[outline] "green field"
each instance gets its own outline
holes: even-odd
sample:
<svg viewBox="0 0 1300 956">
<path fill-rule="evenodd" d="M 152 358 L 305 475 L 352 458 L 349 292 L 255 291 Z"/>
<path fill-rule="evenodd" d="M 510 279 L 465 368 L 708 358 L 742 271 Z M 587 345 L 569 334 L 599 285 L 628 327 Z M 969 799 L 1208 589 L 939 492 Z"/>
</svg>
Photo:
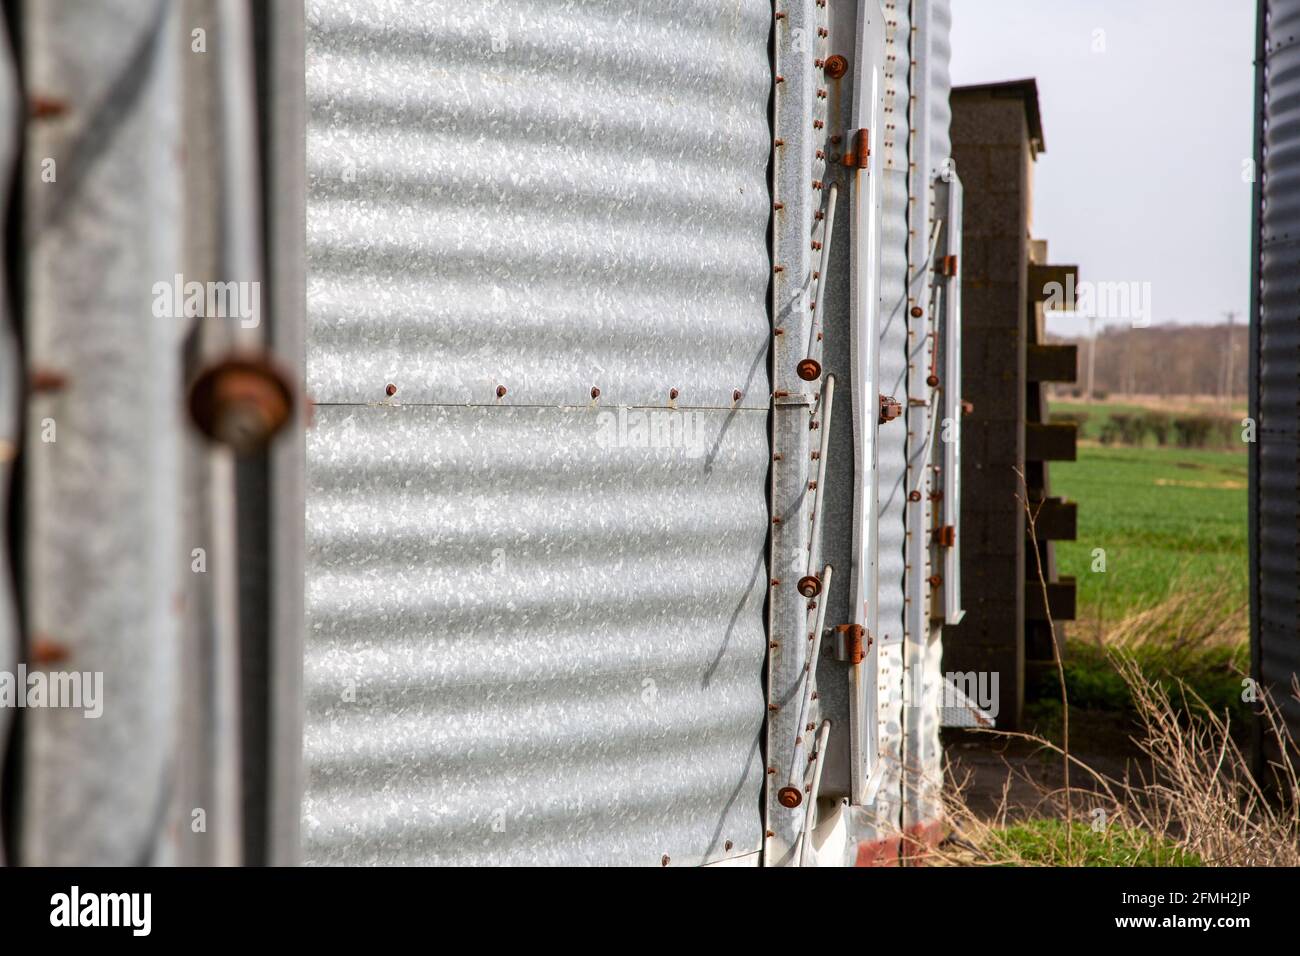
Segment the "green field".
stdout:
<svg viewBox="0 0 1300 956">
<path fill-rule="evenodd" d="M 1247 459 L 1245 451 L 1211 451 L 1158 447 L 1105 447 L 1080 442 L 1077 461 L 1051 464 L 1052 493 L 1078 502 L 1078 540 L 1057 543 L 1058 572 L 1075 577 L 1078 583 L 1079 620 L 1113 621 L 1183 592 L 1222 593 L 1224 600 L 1245 606 L 1247 599 Z M 1091 571 L 1096 548 L 1105 549 L 1105 573 Z"/>
</svg>

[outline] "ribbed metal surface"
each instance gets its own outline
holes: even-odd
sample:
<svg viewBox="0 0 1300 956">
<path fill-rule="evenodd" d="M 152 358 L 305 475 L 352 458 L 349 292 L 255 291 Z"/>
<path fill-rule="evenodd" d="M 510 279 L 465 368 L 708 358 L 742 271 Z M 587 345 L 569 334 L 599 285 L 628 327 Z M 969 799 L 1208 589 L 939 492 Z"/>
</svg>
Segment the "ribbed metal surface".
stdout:
<svg viewBox="0 0 1300 956">
<path fill-rule="evenodd" d="M 941 512 L 934 495 L 943 479 L 934 471 L 943 464 L 942 446 L 935 443 L 941 427 L 943 390 L 927 383 L 939 341 L 943 300 L 937 289 L 944 282 L 936 267 L 937 246 L 933 246 L 950 214 L 938 200 L 938 187 L 950 153 L 949 11 L 947 0 L 915 0 L 912 38 L 914 125 L 912 133 L 909 271 L 911 285 L 908 304 L 908 464 L 906 488 L 920 493 L 907 503 L 906 629 L 904 691 L 906 696 L 904 763 L 906 774 L 904 827 L 911 828 L 933 822 L 940 816 L 939 795 L 942 773 L 937 700 L 941 689 L 941 615 L 933 613 L 934 592 L 931 576 L 943 571 L 932 546 L 932 530 L 938 525 Z M 948 373 L 936 365 L 942 387 Z"/>
<path fill-rule="evenodd" d="M 807 639 L 813 627 L 808 599 L 798 592 L 798 581 L 811 572 L 819 575 L 823 557 L 839 555 L 840 536 L 835 534 L 816 554 L 809 554 L 814 500 L 808 489 L 814 473 L 811 457 L 821 437 L 810 429 L 814 393 L 821 385 L 796 376 L 797 364 L 808 355 L 811 308 L 819 286 L 812 276 L 820 257 L 814 254 L 812 238 L 824 240 L 826 226 L 813 218 L 826 210 L 828 190 L 813 186 L 832 177 L 835 170 L 815 154 L 827 147 L 827 130 L 812 126 L 815 119 L 826 125 L 827 99 L 817 94 L 827 80 L 814 61 L 828 57 L 832 42 L 818 33 L 827 26 L 827 11 L 812 0 L 793 0 L 775 27 L 776 72 L 783 80 L 775 88 L 776 137 L 783 143 L 774 157 L 775 198 L 782 206 L 775 214 L 771 256 L 782 271 L 774 273 L 772 314 L 783 333 L 772 341 L 776 389 L 788 395 L 775 403 L 771 450 L 781 457 L 771 465 L 772 512 L 781 522 L 772 526 L 770 567 L 774 586 L 768 611 L 773 647 L 767 657 L 767 699 L 778 708 L 767 721 L 767 765 L 776 768 L 775 785 L 767 788 L 766 865 L 788 865 L 808 810 L 806 803 L 791 809 L 777 802 L 777 792 L 789 778 L 795 738 L 801 734 L 797 704 L 806 678 Z M 827 488 L 844 488 L 853 482 L 852 460 L 833 453 L 828 456 Z M 828 372 L 842 372 L 835 360 L 837 342 L 828 341 L 815 354 Z M 831 607 L 843 600 L 849 574 L 839 574 L 834 591 L 821 598 Z M 839 683 L 818 684 L 833 698 L 839 692 Z M 826 496 L 820 496 L 823 513 L 815 517 L 827 528 Z M 821 702 L 816 702 L 813 723 L 828 712 Z M 846 420 L 844 401 L 837 419 Z"/>
<path fill-rule="evenodd" d="M 1286 711 L 1293 727 L 1300 727 L 1300 704 L 1290 694 L 1291 677 L 1300 671 L 1300 478 L 1300 200 L 1300 0 L 1270 0 L 1266 48 L 1265 144 L 1259 302 L 1258 409 L 1258 532 L 1260 673 Z"/>
<path fill-rule="evenodd" d="M 309 388 L 319 402 L 374 401 L 399 369 L 404 402 L 485 404 L 503 384 L 506 404 L 584 404 L 593 385 L 609 403 L 664 404 L 672 387 L 690 404 L 728 408 L 738 387 L 745 407 L 764 408 L 766 236 L 754 226 L 770 214 L 766 182 L 769 4 L 759 2 L 603 0 L 581 4 L 371 0 L 312 0 L 308 5 L 312 208 L 308 236 L 312 262 Z"/>
<path fill-rule="evenodd" d="M 900 811 L 903 726 L 903 663 L 904 609 L 906 426 L 902 418 L 879 428 L 877 441 L 878 559 L 878 686 L 880 770 L 874 807 L 884 832 L 899 827 Z M 889 118 L 883 142 L 882 208 L 880 252 L 879 391 L 906 401 L 907 340 L 908 140 L 910 37 L 909 4 L 903 0 L 883 3 L 886 23 L 885 115 Z"/>
<path fill-rule="evenodd" d="M 768 126 L 770 6 L 766 2 L 416 3 L 313 1 L 308 4 L 308 383 L 320 405 L 309 445 L 304 854 L 311 863 L 688 863 L 740 856 L 760 848 L 764 691 L 768 441 Z M 614 403 L 666 405 L 677 388 L 677 409 L 618 410 Z M 391 382 L 396 401 L 368 407 Z"/>
</svg>

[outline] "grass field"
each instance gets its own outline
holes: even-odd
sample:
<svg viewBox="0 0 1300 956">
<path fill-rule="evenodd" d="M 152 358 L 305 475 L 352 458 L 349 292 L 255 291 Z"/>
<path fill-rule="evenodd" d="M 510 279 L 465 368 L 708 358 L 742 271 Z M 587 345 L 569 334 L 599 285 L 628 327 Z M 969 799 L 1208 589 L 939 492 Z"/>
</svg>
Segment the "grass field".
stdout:
<svg viewBox="0 0 1300 956">
<path fill-rule="evenodd" d="M 1077 578 L 1080 616 L 1081 620 L 1112 622 L 1186 591 L 1223 594 L 1225 600 L 1247 604 L 1247 459 L 1245 451 L 1211 451 L 1148 447 L 1103 447 L 1081 441 L 1077 461 L 1052 463 L 1051 470 L 1052 493 L 1079 502 L 1077 541 L 1057 543 L 1058 572 Z M 1105 572 L 1093 572 L 1094 548 L 1105 550 Z"/>
</svg>

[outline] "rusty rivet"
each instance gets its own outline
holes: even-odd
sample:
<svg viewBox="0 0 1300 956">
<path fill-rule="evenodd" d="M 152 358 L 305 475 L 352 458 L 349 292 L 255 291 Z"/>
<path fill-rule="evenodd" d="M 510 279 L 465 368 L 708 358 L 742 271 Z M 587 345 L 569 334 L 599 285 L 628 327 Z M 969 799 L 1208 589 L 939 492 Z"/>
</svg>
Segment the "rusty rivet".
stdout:
<svg viewBox="0 0 1300 956">
<path fill-rule="evenodd" d="M 503 385 L 498 385 L 495 391 L 496 397 L 499 399 L 504 397 L 507 393 L 507 388 Z"/>
<path fill-rule="evenodd" d="M 733 841 L 727 840 L 724 844 L 724 851 L 729 851 L 734 847 Z"/>
<path fill-rule="evenodd" d="M 922 496 L 920 490 L 911 490 L 908 495 L 908 500 L 912 502 L 917 502 L 921 500 Z"/>
<path fill-rule="evenodd" d="M 743 392 L 739 389 L 734 389 L 733 391 L 732 398 L 733 402 L 739 402 L 742 397 Z"/>
<path fill-rule="evenodd" d="M 43 393 L 60 391 L 66 387 L 68 380 L 66 374 L 56 370 L 45 368 L 34 368 L 29 375 L 29 390 L 33 393 Z"/>
<path fill-rule="evenodd" d="M 940 381 L 937 375 L 931 374 L 926 377 L 926 385 L 932 388 L 938 387 Z"/>
<path fill-rule="evenodd" d="M 942 584 L 942 580 L 941 576 L 937 575 L 933 575 L 927 579 L 927 580 L 931 587 L 938 587 Z"/>
<path fill-rule="evenodd" d="M 769 704 L 767 709 L 771 712 L 776 712 L 779 710 L 779 706 L 776 704 Z"/>
<path fill-rule="evenodd" d="M 590 395 L 593 400 L 600 398 L 601 391 L 599 387 L 593 386 L 590 391 Z"/>
<path fill-rule="evenodd" d="M 670 388 L 669 394 L 670 400 L 676 400 L 679 395 L 679 390 L 676 387 Z"/>
<path fill-rule="evenodd" d="M 774 141 L 774 147 L 782 147 L 784 144 L 784 140 L 781 138 L 775 138 Z"/>
<path fill-rule="evenodd" d="M 769 839 L 774 837 L 775 835 L 774 831 L 768 830 L 765 833 L 765 837 Z"/>
<path fill-rule="evenodd" d="M 191 418 L 198 429 L 212 441 L 227 445 L 241 455 L 264 446 L 289 419 L 294 400 L 289 380 L 264 358 L 258 355 L 232 355 L 211 365 L 199 374 L 190 388 L 188 404 Z"/>
<path fill-rule="evenodd" d="M 65 661 L 71 656 L 69 648 L 64 644 L 54 640 L 44 635 L 35 635 L 32 640 L 29 652 L 29 660 L 34 664 L 41 666 L 58 663 Z"/>
<path fill-rule="evenodd" d="M 788 786 L 780 788 L 778 792 L 778 802 L 784 807 L 791 809 L 797 808 L 803 801 L 803 796 L 800 790 L 795 787 Z"/>
<path fill-rule="evenodd" d="M 924 314 L 922 308 L 918 306 L 913 306 L 910 311 L 911 316 L 915 318 L 919 318 Z"/>
<path fill-rule="evenodd" d="M 395 395 L 397 391 L 397 385 L 390 383 L 386 385 L 385 392 L 387 396 L 391 397 Z"/>
<path fill-rule="evenodd" d="M 825 75 L 829 78 L 834 79 L 838 79 L 844 76 L 848 68 L 847 58 L 839 54 L 835 54 L 828 58 L 825 63 L 824 68 Z"/>
<path fill-rule="evenodd" d="M 767 770 L 768 775 L 774 775 L 777 773 L 777 769 L 774 767 L 768 767 Z"/>
<path fill-rule="evenodd" d="M 29 115 L 35 119 L 49 119 L 63 115 L 68 109 L 66 101 L 52 97 L 36 94 L 29 99 Z"/>
<path fill-rule="evenodd" d="M 661 859 L 661 866 L 666 867 L 670 864 L 670 858 L 668 854 L 664 854 Z"/>
</svg>

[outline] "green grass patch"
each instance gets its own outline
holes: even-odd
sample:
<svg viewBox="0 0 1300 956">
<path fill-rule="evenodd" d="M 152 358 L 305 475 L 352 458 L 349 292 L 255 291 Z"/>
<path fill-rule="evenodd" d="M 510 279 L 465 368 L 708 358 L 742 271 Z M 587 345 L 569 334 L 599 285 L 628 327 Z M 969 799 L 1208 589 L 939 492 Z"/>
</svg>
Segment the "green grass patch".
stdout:
<svg viewBox="0 0 1300 956">
<path fill-rule="evenodd" d="M 1080 617 L 1107 624 L 1188 591 L 1214 594 L 1223 601 L 1245 608 L 1248 599 L 1247 514 L 1247 458 L 1244 451 L 1213 451 L 1148 447 L 1144 448 L 1080 446 L 1077 462 L 1058 462 L 1051 465 L 1052 493 L 1079 502 L 1077 540 L 1056 543 L 1058 573 L 1076 577 Z M 1092 569 L 1100 566 L 1096 549 L 1104 551 L 1105 572 Z"/>
<path fill-rule="evenodd" d="M 1039 819 L 1013 825 L 993 833 L 981 848 L 996 859 L 1005 860 L 1007 865 L 1032 864 L 1055 866 L 1161 867 L 1165 866 L 1194 867 L 1204 865 L 1198 857 L 1144 830 L 1113 825 L 1096 830 L 1087 823 L 1075 822 L 1070 829 L 1063 820 Z M 1067 842 L 1067 831 L 1073 838 Z"/>
</svg>

